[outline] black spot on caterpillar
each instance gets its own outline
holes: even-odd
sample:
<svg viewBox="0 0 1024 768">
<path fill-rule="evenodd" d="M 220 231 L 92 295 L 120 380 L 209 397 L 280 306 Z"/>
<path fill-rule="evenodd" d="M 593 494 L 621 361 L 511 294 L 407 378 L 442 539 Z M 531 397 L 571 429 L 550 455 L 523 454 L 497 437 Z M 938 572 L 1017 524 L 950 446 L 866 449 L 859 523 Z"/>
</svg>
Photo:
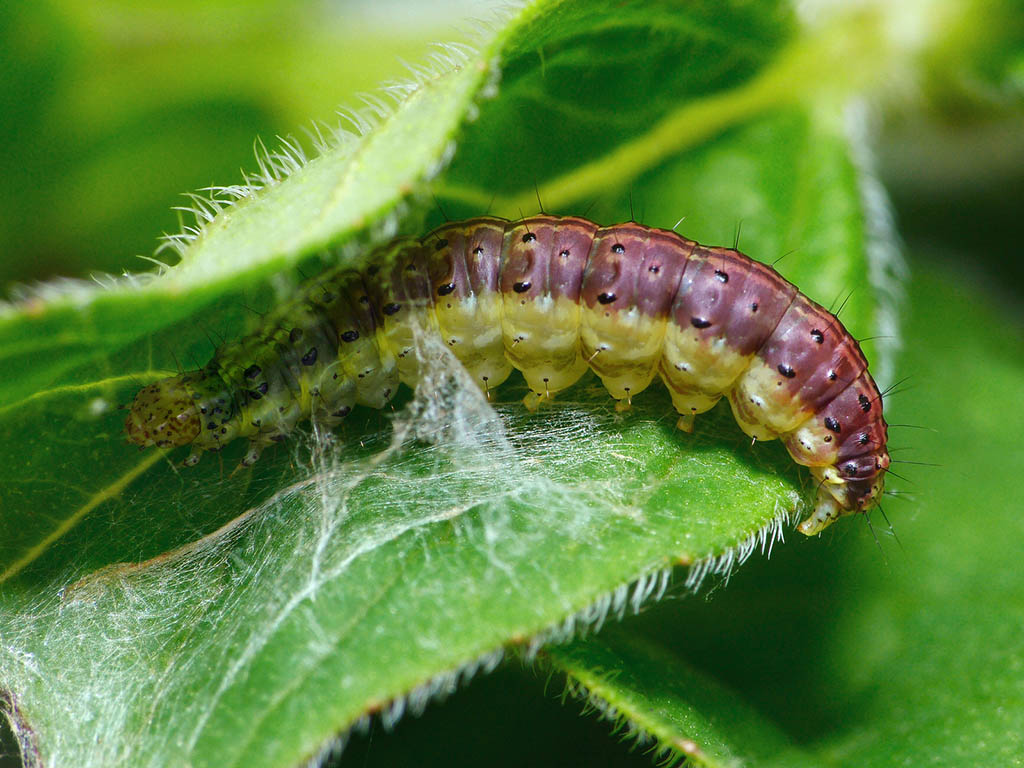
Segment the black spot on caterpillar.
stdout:
<svg viewBox="0 0 1024 768">
<path fill-rule="evenodd" d="M 338 423 L 357 404 L 381 409 L 402 382 L 414 387 L 420 373 L 412 336 L 416 326 L 438 332 L 483 390 L 498 386 L 517 368 L 533 390 L 524 401 L 531 411 L 593 369 L 622 410 L 658 375 L 668 388 L 683 431 L 692 431 L 694 418 L 727 397 L 739 427 L 756 440 L 782 439 L 795 462 L 809 467 L 819 484 L 815 509 L 799 529 L 810 536 L 840 517 L 876 506 L 889 462 L 887 432 L 878 391 L 859 346 L 835 316 L 799 292 L 773 269 L 733 249 L 704 246 L 669 231 L 628 223 L 603 228 L 583 218 L 541 215 L 515 222 L 486 217 L 446 224 L 422 239 L 399 239 L 373 252 L 365 274 L 337 267 L 302 286 L 297 297 L 268 316 L 259 331 L 220 348 L 206 367 L 156 382 L 139 391 L 126 423 L 127 438 L 139 447 L 192 445 L 186 466 L 240 436 L 251 440 L 242 465 L 253 464 L 265 446 L 285 439 L 299 420 L 312 417 L 329 426 Z"/>
</svg>

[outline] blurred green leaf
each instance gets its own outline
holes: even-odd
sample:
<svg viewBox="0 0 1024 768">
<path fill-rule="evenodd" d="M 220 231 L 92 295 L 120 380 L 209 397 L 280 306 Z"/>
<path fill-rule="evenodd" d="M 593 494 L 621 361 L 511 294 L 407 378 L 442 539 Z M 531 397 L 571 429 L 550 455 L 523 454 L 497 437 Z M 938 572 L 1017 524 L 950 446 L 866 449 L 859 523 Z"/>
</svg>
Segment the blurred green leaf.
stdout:
<svg viewBox="0 0 1024 768">
<path fill-rule="evenodd" d="M 982 115 L 997 115 L 1009 108 L 1019 112 L 1024 105 L 1024 80 L 1021 76 L 1021 63 L 1024 56 L 1024 4 L 1019 0 L 962 0 L 958 2 L 939 2 L 934 5 L 936 20 L 936 39 L 930 41 L 923 60 L 926 92 L 945 120 L 975 120 Z"/>
<path fill-rule="evenodd" d="M 887 547 L 892 565 L 887 569 L 871 546 L 859 547 L 841 567 L 843 611 L 835 625 L 834 656 L 822 660 L 840 701 L 839 721 L 849 723 L 824 739 L 820 753 L 863 766 L 940 764 L 1017 765 L 1024 751 L 1024 575 L 1018 566 L 1020 545 L 1024 538 L 1024 481 L 1019 470 L 1024 456 L 1017 437 L 1024 431 L 1024 414 L 1015 406 L 1024 380 L 1024 330 L 1019 313 L 991 305 L 992 285 L 979 285 L 955 263 L 918 261 L 912 288 L 912 312 L 907 327 L 906 367 L 914 388 L 893 400 L 893 421 L 935 428 L 936 432 L 897 429 L 898 471 L 913 480 L 902 485 L 912 501 L 885 505 L 903 543 L 904 552 Z"/>
<path fill-rule="evenodd" d="M 136 255 L 151 255 L 162 231 L 178 231 L 181 222 L 170 206 L 186 204 L 183 192 L 214 184 L 241 183 L 241 169 L 253 167 L 253 138 L 259 134 L 270 144 L 315 119 L 335 122 L 335 107 L 395 76 L 400 59 L 421 60 L 429 43 L 450 37 L 451 10 L 438 5 L 432 14 L 410 8 L 374 11 L 372 5 L 265 0 L 240 5 L 232 0 L 166 3 L 149 0 L 114 0 L 100 4 L 76 0 L 6 4 L 0 11 L 0 55 L 5 85 L 0 91 L 0 122 L 5 137 L 0 163 L 5 183 L 0 188 L 0 297 L 15 282 L 101 271 L 143 270 L 147 265 Z"/>
</svg>

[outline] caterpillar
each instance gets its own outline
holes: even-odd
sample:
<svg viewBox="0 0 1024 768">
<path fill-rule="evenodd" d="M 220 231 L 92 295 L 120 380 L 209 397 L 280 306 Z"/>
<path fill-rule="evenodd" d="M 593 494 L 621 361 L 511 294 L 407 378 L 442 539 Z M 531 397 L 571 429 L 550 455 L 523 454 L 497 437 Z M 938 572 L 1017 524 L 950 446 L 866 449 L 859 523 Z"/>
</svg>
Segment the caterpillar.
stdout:
<svg viewBox="0 0 1024 768">
<path fill-rule="evenodd" d="M 621 411 L 658 376 L 668 387 L 681 430 L 691 432 L 696 415 L 710 410 L 724 395 L 740 428 L 754 440 L 781 439 L 795 462 L 808 467 L 819 484 L 814 509 L 798 530 L 810 536 L 840 517 L 872 508 L 879 500 L 890 461 L 880 395 L 859 345 L 834 315 L 801 293 L 773 269 L 733 249 L 705 246 L 668 231 L 630 222 L 603 228 L 583 217 L 540 215 L 515 221 L 486 216 L 445 224 L 421 239 L 399 238 L 377 249 L 363 272 L 338 266 L 304 284 L 295 298 L 268 315 L 259 329 L 239 341 L 223 344 L 204 368 L 157 381 L 138 392 L 125 425 L 127 440 L 141 448 L 192 445 L 185 466 L 243 436 L 251 441 L 240 465 L 252 465 L 266 446 L 286 439 L 298 421 L 311 417 L 333 427 L 357 404 L 381 409 L 403 383 L 414 387 L 420 375 L 413 333 L 418 326 L 436 332 L 487 394 L 518 368 L 531 388 L 523 403 L 532 411 L 593 368 Z"/>
</svg>

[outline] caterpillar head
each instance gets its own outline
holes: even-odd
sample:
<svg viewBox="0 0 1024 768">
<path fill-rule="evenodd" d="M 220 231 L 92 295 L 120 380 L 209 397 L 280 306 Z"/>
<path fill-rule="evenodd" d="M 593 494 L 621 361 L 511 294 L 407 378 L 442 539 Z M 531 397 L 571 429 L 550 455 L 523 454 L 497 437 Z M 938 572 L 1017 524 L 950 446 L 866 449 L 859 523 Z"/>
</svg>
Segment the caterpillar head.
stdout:
<svg viewBox="0 0 1024 768">
<path fill-rule="evenodd" d="M 866 512 L 877 505 L 884 490 L 884 475 L 890 463 L 889 454 L 883 450 L 878 453 L 872 452 L 832 467 L 812 468 L 812 473 L 819 481 L 819 489 L 815 507 L 810 516 L 797 527 L 799 531 L 809 536 L 820 532 L 840 517 L 858 512 Z"/>
<path fill-rule="evenodd" d="M 199 435 L 201 428 L 200 414 L 192 394 L 186 384 L 187 374 L 162 379 L 144 388 L 137 394 L 125 423 L 125 431 L 128 441 L 143 448 L 155 445 L 164 448 L 180 446 L 190 443 Z"/>
</svg>

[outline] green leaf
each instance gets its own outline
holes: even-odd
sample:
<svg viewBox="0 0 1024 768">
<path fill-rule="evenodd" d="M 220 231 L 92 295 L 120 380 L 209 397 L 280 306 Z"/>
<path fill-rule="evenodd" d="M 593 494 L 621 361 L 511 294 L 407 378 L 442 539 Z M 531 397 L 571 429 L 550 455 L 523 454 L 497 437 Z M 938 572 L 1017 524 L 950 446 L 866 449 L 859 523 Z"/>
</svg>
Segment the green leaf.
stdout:
<svg viewBox="0 0 1024 768">
<path fill-rule="evenodd" d="M 567 692 L 596 710 L 603 718 L 613 721 L 626 738 L 635 738 L 640 746 L 648 746 L 655 754 L 685 758 L 694 765 L 715 768 L 744 765 L 759 766 L 783 766 L 820 765 L 809 756 L 794 748 L 788 738 L 774 725 L 744 701 L 710 677 L 703 675 L 659 646 L 619 628 L 604 631 L 599 638 L 552 647 L 543 653 L 553 668 L 566 674 Z"/>
<path fill-rule="evenodd" d="M 0 449 L 1 682 L 26 718 L 47 765 L 290 765 L 315 754 L 330 738 L 370 714 L 417 708 L 511 644 L 533 646 L 634 608 L 665 587 L 674 563 L 727 568 L 770 540 L 810 485 L 778 444 L 749 446 L 724 407 L 702 419 L 693 437 L 677 432 L 666 392 L 657 385 L 621 417 L 592 377 L 534 417 L 517 405 L 523 385 L 510 384 L 489 405 L 449 359 L 393 416 L 361 412 L 332 441 L 316 433 L 263 460 L 251 471 L 231 472 L 242 445 L 187 471 L 153 451 L 139 457 L 122 444 L 116 402 L 126 402 L 141 383 L 209 359 L 212 335 L 235 337 L 258 322 L 245 307 L 264 308 L 277 298 L 265 277 L 325 246 L 349 243 L 366 229 L 419 225 L 428 188 L 453 205 L 493 188 L 507 207 L 521 197 L 531 175 L 553 206 L 603 196 L 592 216 L 608 222 L 624 218 L 631 185 L 649 223 L 669 227 L 685 213 L 688 235 L 726 243 L 743 220 L 742 248 L 768 262 L 799 246 L 778 268 L 824 304 L 869 273 L 857 175 L 841 120 L 776 97 L 786 74 L 812 50 L 770 6 L 652 3 L 623 14 L 618 3 L 551 4 L 528 6 L 462 67 L 434 76 L 363 139 L 338 146 L 212 220 L 171 272 L 142 286 L 41 297 L 0 318 L 1 422 L 10 439 Z M 867 285 L 849 302 L 843 318 L 855 333 L 871 327 L 877 301 Z M 522 125 L 524 113 L 568 129 L 565 134 Z M 703 116 L 708 122 L 681 134 L 668 129 Z M 360 264 L 358 249 L 346 248 L 335 258 Z M 550 160 L 552 140 L 573 151 Z M 436 178 L 454 142 L 451 170 Z M 622 105 L 642 115 L 639 121 L 622 119 Z M 686 55 L 695 69 L 672 66 Z"/>
<path fill-rule="evenodd" d="M 181 228 L 172 205 L 182 204 L 181 191 L 237 180 L 239 168 L 251 166 L 253 139 L 293 133 L 314 118 L 336 120 L 334 109 L 395 76 L 397 60 L 418 61 L 433 41 L 449 37 L 456 7 L 402 8 L 402 24 L 394 24 L 394 7 L 353 13 L 352 6 L 271 0 L 248 3 L 243 14 L 232 0 L 175 3 L 173 8 L 157 0 L 117 0 L 101 7 L 84 0 L 62 0 L 57 4 L 6 4 L 0 12 L 0 61 L 7 76 L 0 97 L 0 125 L 6 138 L 0 157 L 5 182 L 0 189 L 0 293 L 6 293 L 12 281 L 146 268 L 135 254 L 151 253 L 159 233 Z M 110 179 L 130 179 L 114 185 Z"/>
</svg>

